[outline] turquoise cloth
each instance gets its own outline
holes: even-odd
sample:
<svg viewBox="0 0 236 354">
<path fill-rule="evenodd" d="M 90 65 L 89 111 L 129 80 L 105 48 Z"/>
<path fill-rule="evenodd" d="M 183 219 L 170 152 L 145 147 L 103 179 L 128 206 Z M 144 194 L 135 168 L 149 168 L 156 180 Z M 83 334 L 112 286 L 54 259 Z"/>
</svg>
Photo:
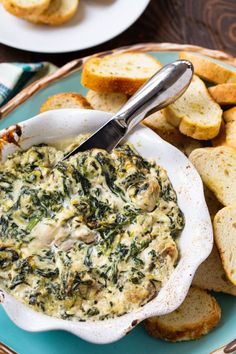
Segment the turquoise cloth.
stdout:
<svg viewBox="0 0 236 354">
<path fill-rule="evenodd" d="M 0 63 L 0 107 L 4 104 L 15 95 L 23 88 L 34 81 L 46 75 L 55 71 L 57 67 L 50 63 L 46 62 L 39 63 Z"/>
</svg>

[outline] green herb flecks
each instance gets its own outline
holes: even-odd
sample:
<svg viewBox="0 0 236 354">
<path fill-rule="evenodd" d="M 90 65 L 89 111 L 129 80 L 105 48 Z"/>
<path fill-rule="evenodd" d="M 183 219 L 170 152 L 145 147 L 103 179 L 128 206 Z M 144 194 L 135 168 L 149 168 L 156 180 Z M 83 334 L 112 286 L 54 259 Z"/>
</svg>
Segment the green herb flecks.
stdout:
<svg viewBox="0 0 236 354">
<path fill-rule="evenodd" d="M 124 193 L 122 189 L 118 187 L 115 183 L 116 179 L 116 172 L 115 168 L 110 162 L 102 153 L 98 153 L 95 158 L 100 163 L 102 170 L 104 176 L 107 184 L 110 189 L 114 194 L 122 196 Z"/>
</svg>

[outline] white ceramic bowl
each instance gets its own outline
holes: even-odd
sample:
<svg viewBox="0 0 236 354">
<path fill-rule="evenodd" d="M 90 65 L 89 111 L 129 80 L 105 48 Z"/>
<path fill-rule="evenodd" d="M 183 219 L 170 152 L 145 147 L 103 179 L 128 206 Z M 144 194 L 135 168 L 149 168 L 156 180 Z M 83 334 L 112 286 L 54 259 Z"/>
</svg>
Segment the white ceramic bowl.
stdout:
<svg viewBox="0 0 236 354">
<path fill-rule="evenodd" d="M 132 143 L 140 154 L 146 158 L 152 158 L 167 170 L 169 177 L 178 196 L 178 203 L 184 214 L 186 224 L 179 241 L 180 259 L 178 264 L 168 281 L 155 298 L 144 306 L 133 312 L 114 319 L 99 321 L 75 322 L 53 318 L 34 311 L 21 303 L 5 292 L 3 292 L 3 307 L 14 323 L 25 330 L 32 331 L 42 331 L 56 329 L 66 330 L 88 341 L 95 343 L 108 343 L 118 340 L 126 334 L 140 322 L 148 317 L 170 313 L 180 305 L 186 296 L 194 274 L 199 265 L 204 261 L 211 251 L 213 242 L 212 228 L 209 213 L 204 198 L 202 182 L 196 170 L 184 155 L 174 147 L 163 140 L 148 128 L 139 125 L 129 136 L 127 140 Z M 14 126 L 0 132 L 2 137 L 13 133 L 15 138 L 24 150 L 35 144 L 71 137 L 82 133 L 93 132 L 112 116 L 110 114 L 98 111 L 87 110 L 67 109 L 46 112 L 19 124 L 22 131 L 21 138 L 17 134 L 18 129 Z M 2 155 L 3 159 L 18 148 L 15 144 L 6 143 L 3 148 Z"/>
</svg>

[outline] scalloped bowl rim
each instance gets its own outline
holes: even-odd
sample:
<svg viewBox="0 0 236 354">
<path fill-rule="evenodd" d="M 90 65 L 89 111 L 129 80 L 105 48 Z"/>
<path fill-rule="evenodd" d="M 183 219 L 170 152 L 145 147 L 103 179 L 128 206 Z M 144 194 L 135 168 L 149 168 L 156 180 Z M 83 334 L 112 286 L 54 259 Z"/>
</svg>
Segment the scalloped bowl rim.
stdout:
<svg viewBox="0 0 236 354">
<path fill-rule="evenodd" d="M 145 305 L 137 310 L 119 317 L 102 321 L 92 321 L 80 322 L 64 320 L 51 317 L 35 311 L 20 302 L 3 290 L 1 290 L 4 309 L 13 322 L 24 330 L 36 332 L 57 329 L 66 330 L 89 342 L 103 344 L 113 342 L 121 338 L 130 331 L 140 322 L 149 317 L 170 313 L 180 306 L 186 296 L 196 269 L 210 254 L 213 244 L 213 232 L 209 212 L 205 200 L 201 178 L 194 167 L 183 153 L 162 139 L 149 128 L 140 125 L 131 132 L 126 140 L 132 143 L 140 154 L 146 158 L 151 158 L 166 169 L 178 197 L 178 203 L 185 216 L 185 227 L 179 239 L 180 257 L 179 263 L 167 282 L 156 297 Z M 26 149 L 35 144 L 76 136 L 81 133 L 93 132 L 110 118 L 111 114 L 102 111 L 73 109 L 62 109 L 42 113 L 17 125 L 22 128 L 22 135 L 19 139 L 19 143 L 22 148 Z M 7 143 L 3 145 L 2 154 L 3 159 L 18 148 L 13 144 Z M 0 131 L 0 138 L 10 131 L 14 131 L 15 126 Z"/>
</svg>

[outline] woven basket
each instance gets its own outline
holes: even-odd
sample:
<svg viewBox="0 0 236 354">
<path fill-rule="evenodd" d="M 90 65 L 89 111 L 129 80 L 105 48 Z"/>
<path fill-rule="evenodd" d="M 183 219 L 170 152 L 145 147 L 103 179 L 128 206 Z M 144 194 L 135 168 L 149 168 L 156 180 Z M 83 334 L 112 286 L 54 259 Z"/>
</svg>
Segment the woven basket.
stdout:
<svg viewBox="0 0 236 354">
<path fill-rule="evenodd" d="M 92 57 L 101 57 L 105 55 L 110 55 L 125 52 L 135 51 L 142 52 L 151 52 L 185 51 L 189 51 L 198 53 L 220 60 L 224 62 L 232 65 L 236 67 L 236 59 L 230 55 L 222 51 L 213 50 L 197 46 L 191 45 L 185 45 L 170 43 L 146 43 L 123 47 L 108 51 L 99 53 L 89 56 L 71 61 L 56 71 L 56 72 L 36 81 L 24 89 L 12 99 L 2 107 L 0 109 L 0 119 L 5 117 L 17 107 L 28 99 L 37 92 L 43 89 L 52 83 L 71 74 L 81 69 L 85 61 L 86 61 Z"/>
</svg>

